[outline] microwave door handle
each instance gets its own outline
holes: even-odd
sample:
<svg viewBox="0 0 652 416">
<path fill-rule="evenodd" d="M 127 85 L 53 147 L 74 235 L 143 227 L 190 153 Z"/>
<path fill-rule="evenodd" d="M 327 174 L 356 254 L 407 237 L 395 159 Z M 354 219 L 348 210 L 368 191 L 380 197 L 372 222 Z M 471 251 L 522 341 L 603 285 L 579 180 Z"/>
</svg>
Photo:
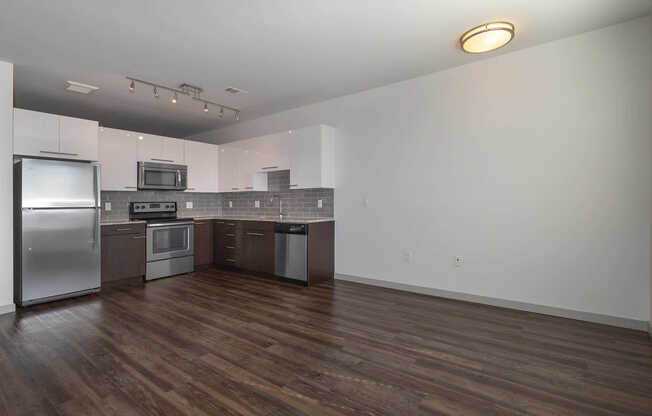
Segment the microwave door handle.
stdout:
<svg viewBox="0 0 652 416">
<path fill-rule="evenodd" d="M 177 176 L 177 187 L 180 187 L 181 185 L 181 172 L 180 170 L 176 170 Z"/>
</svg>

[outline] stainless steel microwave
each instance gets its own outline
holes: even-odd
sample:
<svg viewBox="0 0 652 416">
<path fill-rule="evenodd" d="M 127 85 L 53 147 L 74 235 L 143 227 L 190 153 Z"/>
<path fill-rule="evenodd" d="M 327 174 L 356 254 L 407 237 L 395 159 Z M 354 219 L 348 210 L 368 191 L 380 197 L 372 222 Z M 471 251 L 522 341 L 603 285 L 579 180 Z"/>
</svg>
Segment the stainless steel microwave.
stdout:
<svg viewBox="0 0 652 416">
<path fill-rule="evenodd" d="M 183 165 L 155 163 L 149 162 L 138 162 L 138 189 L 147 190 L 186 190 L 187 186 L 187 166 Z"/>
</svg>

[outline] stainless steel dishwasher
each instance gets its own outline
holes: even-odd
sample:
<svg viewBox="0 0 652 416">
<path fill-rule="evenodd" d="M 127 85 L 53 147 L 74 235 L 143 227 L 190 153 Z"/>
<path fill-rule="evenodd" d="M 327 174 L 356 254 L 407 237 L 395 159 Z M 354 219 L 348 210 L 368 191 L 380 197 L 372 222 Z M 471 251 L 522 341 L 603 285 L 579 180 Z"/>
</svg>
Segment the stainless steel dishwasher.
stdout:
<svg viewBox="0 0 652 416">
<path fill-rule="evenodd" d="M 280 277 L 307 283 L 307 228 L 306 224 L 290 223 L 275 223 L 275 274 Z"/>
</svg>

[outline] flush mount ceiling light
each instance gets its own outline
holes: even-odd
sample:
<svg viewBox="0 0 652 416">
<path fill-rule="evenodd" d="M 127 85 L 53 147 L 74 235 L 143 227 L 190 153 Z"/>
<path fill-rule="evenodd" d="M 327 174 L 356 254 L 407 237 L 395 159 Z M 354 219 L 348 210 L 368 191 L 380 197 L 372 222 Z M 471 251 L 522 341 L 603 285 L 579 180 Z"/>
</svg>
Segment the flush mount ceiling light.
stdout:
<svg viewBox="0 0 652 416">
<path fill-rule="evenodd" d="M 485 53 L 502 47 L 509 43 L 514 38 L 514 24 L 507 22 L 491 22 L 476 27 L 464 33 L 460 38 L 460 44 L 463 50 L 468 53 Z"/>
<path fill-rule="evenodd" d="M 89 94 L 99 89 L 99 87 L 94 86 L 73 81 L 67 81 L 68 86 L 67 84 L 66 90 L 78 93 L 85 94 Z"/>
<path fill-rule="evenodd" d="M 238 121 L 240 117 L 240 110 L 235 108 L 206 99 L 201 96 L 203 89 L 199 87 L 185 83 L 180 85 L 178 88 L 169 87 L 164 85 L 158 84 L 144 80 L 131 77 L 125 77 L 129 82 L 129 91 L 134 94 L 135 90 L 136 84 L 142 84 L 152 88 L 154 98 L 159 99 L 159 90 L 169 91 L 172 95 L 170 101 L 173 105 L 177 103 L 179 94 L 189 96 L 194 100 L 203 104 L 203 112 L 209 112 L 209 106 L 211 106 L 219 108 L 218 117 L 223 118 L 225 108 L 233 112 L 235 120 Z"/>
</svg>

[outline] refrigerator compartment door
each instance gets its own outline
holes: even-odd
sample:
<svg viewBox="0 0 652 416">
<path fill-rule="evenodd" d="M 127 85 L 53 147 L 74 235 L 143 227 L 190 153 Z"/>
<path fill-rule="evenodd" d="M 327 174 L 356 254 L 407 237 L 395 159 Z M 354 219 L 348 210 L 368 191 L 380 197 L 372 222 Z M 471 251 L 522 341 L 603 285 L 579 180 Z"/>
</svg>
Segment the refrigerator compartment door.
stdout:
<svg viewBox="0 0 652 416">
<path fill-rule="evenodd" d="M 43 208 L 98 207 L 97 195 L 99 174 L 96 165 L 84 162 L 75 162 L 24 158 L 22 162 L 21 180 L 22 184 L 22 208 Z"/>
<path fill-rule="evenodd" d="M 21 303 L 30 303 L 35 300 L 54 297 L 99 288 L 100 284 L 100 248 L 99 209 L 22 209 Z"/>
</svg>

